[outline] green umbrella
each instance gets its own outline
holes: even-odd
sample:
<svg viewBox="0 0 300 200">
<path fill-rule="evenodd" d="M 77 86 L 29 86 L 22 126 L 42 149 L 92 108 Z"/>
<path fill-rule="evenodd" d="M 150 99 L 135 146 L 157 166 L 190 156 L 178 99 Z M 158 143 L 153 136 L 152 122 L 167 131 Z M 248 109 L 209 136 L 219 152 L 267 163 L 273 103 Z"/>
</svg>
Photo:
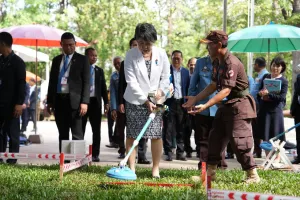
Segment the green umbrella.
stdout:
<svg viewBox="0 0 300 200">
<path fill-rule="evenodd" d="M 267 53 L 274 52 L 284 52 L 295 51 L 300 50 L 300 28 L 294 26 L 275 24 L 270 24 L 266 25 L 249 27 L 233 33 L 229 35 L 228 45 L 228 49 L 233 52 L 249 52 L 258 53 L 269 52 Z"/>
</svg>

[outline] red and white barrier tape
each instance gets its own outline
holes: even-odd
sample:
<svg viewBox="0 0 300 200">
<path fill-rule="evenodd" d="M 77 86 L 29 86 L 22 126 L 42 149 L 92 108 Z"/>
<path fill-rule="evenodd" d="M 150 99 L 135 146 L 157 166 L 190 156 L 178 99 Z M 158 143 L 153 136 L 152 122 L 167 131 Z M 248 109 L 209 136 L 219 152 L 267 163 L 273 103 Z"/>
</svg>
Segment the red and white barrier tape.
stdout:
<svg viewBox="0 0 300 200">
<path fill-rule="evenodd" d="M 206 169 L 206 164 L 202 164 L 202 171 L 205 171 L 205 180 L 202 179 L 205 184 L 206 181 L 206 187 L 207 199 L 210 200 L 237 200 L 300 200 L 300 198 L 298 197 L 283 196 L 277 195 L 272 195 L 256 193 L 248 192 L 233 191 L 223 190 L 212 189 L 211 186 L 211 177 L 207 176 Z"/>
<path fill-rule="evenodd" d="M 78 168 L 84 165 L 85 165 L 89 164 L 92 160 L 92 155 L 89 155 L 84 158 L 82 158 L 82 159 L 75 162 L 70 163 L 68 164 L 64 164 L 63 167 L 63 171 L 64 173 Z"/>
<path fill-rule="evenodd" d="M 60 154 L 43 154 L 25 153 L 0 153 L 0 158 L 4 158 L 4 159 L 8 158 L 13 159 L 26 159 L 30 158 L 34 159 L 59 160 L 60 158 Z M 69 154 L 65 154 L 65 160 L 73 160 L 85 158 L 85 155 L 79 155 Z"/>
<path fill-rule="evenodd" d="M 210 192 L 211 196 L 210 199 L 217 200 L 233 199 L 236 200 L 300 200 L 300 198 L 294 197 L 282 196 L 276 195 L 258 194 L 260 193 L 243 192 L 233 191 L 221 190 L 211 189 L 209 190 L 208 188 L 208 193 Z"/>
</svg>

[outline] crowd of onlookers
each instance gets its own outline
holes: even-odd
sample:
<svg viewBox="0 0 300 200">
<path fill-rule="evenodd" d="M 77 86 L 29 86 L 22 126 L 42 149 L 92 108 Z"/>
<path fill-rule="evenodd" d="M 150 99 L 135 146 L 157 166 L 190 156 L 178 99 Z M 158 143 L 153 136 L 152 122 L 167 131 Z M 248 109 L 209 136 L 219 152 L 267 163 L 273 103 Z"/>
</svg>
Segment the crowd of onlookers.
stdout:
<svg viewBox="0 0 300 200">
<path fill-rule="evenodd" d="M 67 32 L 62 35 L 61 42 L 63 53 L 53 58 L 47 98 L 45 104 L 49 114 L 54 113 L 59 133 L 59 142 L 69 139 L 69 130 L 72 130 L 72 139 L 83 140 L 87 119 L 91 123 L 93 134 L 93 162 L 100 162 L 101 121 L 103 108 L 108 120 L 109 148 L 118 148 L 119 158 L 123 158 L 147 120 L 149 113 L 156 108 L 156 102 L 166 94 L 171 82 L 175 90 L 172 96 L 163 103 L 169 107 L 164 113 L 158 113 L 138 145 L 137 152 L 130 157 L 129 162 L 132 170 L 137 156 L 137 163 L 144 164 L 152 163 L 146 157 L 148 139 L 151 139 L 151 146 L 153 166 L 153 177 L 159 177 L 158 167 L 160 156 L 159 152 L 163 151 L 166 161 L 178 160 L 185 161 L 193 156 L 194 151 L 196 157 L 200 159 L 199 168 L 202 161 L 206 161 L 208 156 L 209 137 L 219 106 L 229 100 L 225 98 L 220 102 L 192 116 L 182 105 L 186 102 L 185 96 L 195 96 L 206 88 L 212 81 L 214 71 L 213 64 L 209 55 L 199 58 L 187 58 L 187 64 L 183 63 L 184 56 L 181 50 L 174 50 L 171 55 L 171 65 L 165 51 L 153 45 L 157 39 L 156 31 L 153 26 L 142 24 L 137 26 L 134 38 L 129 41 L 129 50 L 124 60 L 119 56 L 113 57 L 113 65 L 116 71 L 111 74 L 109 88 L 107 88 L 103 68 L 96 66 L 98 52 L 92 47 L 87 48 L 84 56 L 75 52 L 76 41 L 73 34 Z M 286 105 L 286 97 L 288 86 L 288 82 L 284 75 L 287 65 L 281 57 L 275 57 L 267 67 L 264 57 L 255 58 L 253 68 L 255 72 L 255 77 L 248 76 L 249 92 L 255 100 L 257 118 L 251 122 L 255 147 L 254 152 L 255 157 L 262 158 L 262 151 L 259 145 L 262 141 L 266 141 L 284 131 L 284 120 L 283 110 Z M 22 72 L 10 71 L 6 69 L 9 64 L 23 67 L 23 63 L 11 49 L 12 41 L 9 35 L 5 33 L 0 33 L 1 72 L 0 81 L 0 105 L 1 144 L 7 135 L 11 138 L 10 142 L 17 142 L 15 130 L 11 126 L 17 126 L 18 122 L 14 122 L 14 118 L 21 116 L 22 120 L 20 133 L 25 132 L 29 119 L 36 121 L 36 79 L 31 79 L 25 84 L 25 76 L 22 67 Z M 295 123 L 300 122 L 300 78 L 298 75 L 295 85 L 295 90 L 292 101 L 291 114 L 295 119 Z M 229 143 L 223 153 L 219 167 L 227 168 L 226 158 L 234 158 L 234 147 Z M 280 89 L 276 92 L 268 91 L 264 84 L 265 79 L 280 81 Z M 207 98 L 195 103 L 203 106 L 219 92 L 213 92 Z M 154 99 L 148 98 L 148 92 L 156 90 L 156 95 Z M 196 149 L 191 148 L 191 137 L 193 130 Z M 300 143 L 300 128 L 296 128 L 297 142 Z M 4 72 L 9 78 L 18 75 L 21 77 L 8 80 L 3 76 Z M 10 151 L 15 152 L 20 150 L 10 144 Z M 300 164 L 300 157 L 297 157 L 292 163 Z M 6 145 L 2 144 L 0 152 L 6 151 Z M 4 99 L 8 91 L 13 94 Z M 300 154 L 300 144 L 297 148 L 299 156 Z M 228 76 L 234 76 L 231 71 Z M 285 135 L 280 138 L 285 141 Z M 247 142 L 242 144 L 247 146 Z"/>
</svg>

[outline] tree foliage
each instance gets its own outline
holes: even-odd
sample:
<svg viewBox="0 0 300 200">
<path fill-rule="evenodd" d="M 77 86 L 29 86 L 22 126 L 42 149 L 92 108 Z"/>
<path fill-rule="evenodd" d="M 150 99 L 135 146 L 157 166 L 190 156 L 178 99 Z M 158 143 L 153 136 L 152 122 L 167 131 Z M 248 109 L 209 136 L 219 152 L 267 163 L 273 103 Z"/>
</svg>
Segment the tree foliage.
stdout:
<svg viewBox="0 0 300 200">
<path fill-rule="evenodd" d="M 15 25 L 30 24 L 34 23 L 47 25 L 70 31 L 87 41 L 89 45 L 93 47 L 97 50 L 99 59 L 98 65 L 104 68 L 108 80 L 108 78 L 113 70 L 112 63 L 113 56 L 124 56 L 129 47 L 128 41 L 134 36 L 134 30 L 137 23 L 144 22 L 152 23 L 156 27 L 159 37 L 156 45 L 165 48 L 169 56 L 173 50 L 177 49 L 182 51 L 184 56 L 184 65 L 186 65 L 188 59 L 192 57 L 200 57 L 207 54 L 205 46 L 200 44 L 199 40 L 204 37 L 210 30 L 217 29 L 222 29 L 223 23 L 223 0 L 217 0 L 145 0 L 92 0 L 88 1 L 84 0 L 0 0 L 0 27 L 7 27 Z M 289 24 L 300 26 L 300 0 L 255 0 L 255 25 L 262 25 L 271 22 Z M 227 31 L 229 34 L 248 26 L 248 1 L 242 0 L 228 0 Z M 59 53 L 59 48 L 45 49 L 40 48 L 38 49 L 49 54 L 51 58 Z M 288 53 L 282 55 L 289 63 L 292 59 L 292 55 Z M 237 54 L 246 65 L 246 54 Z M 293 76 L 291 67 L 286 74 L 289 79 Z M 255 54 L 255 56 L 266 56 L 266 54 Z M 45 65 L 40 65 L 41 70 Z"/>
</svg>

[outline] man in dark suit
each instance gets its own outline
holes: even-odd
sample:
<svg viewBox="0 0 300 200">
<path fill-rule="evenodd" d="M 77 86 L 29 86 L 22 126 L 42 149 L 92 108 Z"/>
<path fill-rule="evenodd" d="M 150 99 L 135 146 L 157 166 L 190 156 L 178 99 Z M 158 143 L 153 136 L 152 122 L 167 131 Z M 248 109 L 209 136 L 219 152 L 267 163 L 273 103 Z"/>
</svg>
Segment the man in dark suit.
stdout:
<svg viewBox="0 0 300 200">
<path fill-rule="evenodd" d="M 9 152 L 19 152 L 20 122 L 19 118 L 22 113 L 22 106 L 24 102 L 25 96 L 25 88 L 26 80 L 25 82 L 26 75 L 25 64 L 23 60 L 13 52 L 11 48 L 13 40 L 11 35 L 6 32 L 0 32 L 0 54 L 2 54 L 0 57 L 0 152 L 6 152 L 7 142 L 7 135 L 9 138 Z M 8 159 L 7 163 L 13 164 L 18 161 L 15 159 Z M 0 162 L 4 162 L 1 158 Z"/>
<path fill-rule="evenodd" d="M 61 140 L 69 140 L 69 130 L 71 127 L 72 137 L 73 140 L 83 140 L 82 123 L 82 118 L 87 112 L 88 105 L 90 98 L 90 67 L 87 57 L 77 53 L 75 50 L 76 43 L 74 35 L 66 31 L 61 37 L 61 45 L 63 54 L 57 56 L 53 59 L 51 68 L 47 100 L 47 107 L 49 114 L 53 109 L 59 133 L 59 149 L 61 152 Z"/>
<path fill-rule="evenodd" d="M 39 90 L 36 90 L 36 80 L 33 78 L 31 78 L 29 82 L 30 88 L 29 101 L 29 105 L 28 110 L 29 118 L 32 120 L 33 124 L 33 130 L 31 131 L 35 131 L 37 129 L 36 124 L 37 123 L 36 118 L 37 120 L 36 114 L 37 98 L 38 98 Z M 35 93 L 37 92 L 38 94 Z M 28 122 L 27 123 L 28 125 Z"/>
<path fill-rule="evenodd" d="M 170 68 L 171 76 L 171 81 L 174 87 L 174 93 L 172 98 L 168 99 L 165 103 L 169 108 L 169 112 L 167 118 L 166 130 L 165 135 L 165 149 L 167 156 L 166 161 L 173 161 L 172 154 L 172 140 L 176 137 L 177 148 L 176 151 L 176 159 L 179 160 L 186 161 L 186 157 L 184 155 L 184 125 L 186 121 L 187 115 L 187 111 L 181 106 L 184 102 L 184 96 L 187 96 L 190 80 L 189 72 L 186 68 L 182 67 L 182 63 L 183 57 L 182 52 L 178 50 L 172 51 L 172 64 Z"/>
<path fill-rule="evenodd" d="M 108 98 L 107 88 L 104 74 L 103 69 L 95 65 L 97 58 L 97 51 L 93 48 L 87 48 L 85 51 L 85 55 L 88 57 L 90 65 L 90 102 L 88 108 L 87 114 L 83 118 L 82 127 L 83 131 L 83 135 L 85 135 L 85 131 L 88 117 L 92 128 L 93 135 L 92 156 L 92 162 L 100 162 L 99 156 L 101 137 L 101 129 L 102 107 L 102 98 L 104 102 L 104 112 L 106 115 L 109 109 Z"/>
<path fill-rule="evenodd" d="M 297 78 L 294 84 L 294 92 L 290 109 L 290 113 L 294 118 L 295 125 L 296 124 L 300 122 L 300 84 L 300 73 L 299 75 L 298 73 Z M 296 140 L 297 144 L 296 148 L 297 152 L 297 155 L 292 162 L 292 164 L 300 164 L 300 129 L 298 126 L 296 129 Z"/>
<path fill-rule="evenodd" d="M 23 134 L 23 132 L 26 132 L 29 118 L 28 112 L 29 102 L 30 87 L 28 83 L 26 83 L 25 90 L 25 98 L 24 102 L 22 106 L 23 109 L 21 119 L 22 119 L 21 134 Z"/>
</svg>

